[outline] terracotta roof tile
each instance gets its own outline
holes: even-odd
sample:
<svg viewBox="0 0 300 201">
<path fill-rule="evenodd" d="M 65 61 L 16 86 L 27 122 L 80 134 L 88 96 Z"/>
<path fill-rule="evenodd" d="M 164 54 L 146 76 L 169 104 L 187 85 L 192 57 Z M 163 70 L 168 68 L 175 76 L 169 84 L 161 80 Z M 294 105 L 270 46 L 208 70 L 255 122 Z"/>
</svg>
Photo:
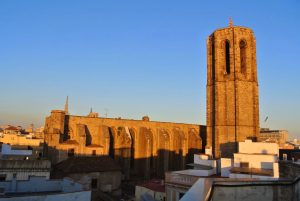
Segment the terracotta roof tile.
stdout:
<svg viewBox="0 0 300 201">
<path fill-rule="evenodd" d="M 153 191 L 160 192 L 165 192 L 165 186 L 162 182 L 161 180 L 160 180 L 155 179 L 151 180 L 147 182 L 140 185 L 138 185 L 149 189 Z"/>
</svg>

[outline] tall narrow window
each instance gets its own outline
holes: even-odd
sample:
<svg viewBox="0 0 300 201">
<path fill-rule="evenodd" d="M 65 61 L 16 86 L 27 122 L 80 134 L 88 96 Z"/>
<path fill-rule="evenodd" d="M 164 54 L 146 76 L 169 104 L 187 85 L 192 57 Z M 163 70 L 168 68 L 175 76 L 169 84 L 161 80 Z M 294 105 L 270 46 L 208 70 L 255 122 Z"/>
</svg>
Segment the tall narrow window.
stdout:
<svg viewBox="0 0 300 201">
<path fill-rule="evenodd" d="M 225 56 L 226 70 L 226 74 L 230 74 L 230 46 L 229 41 L 226 41 L 225 44 Z"/>
<path fill-rule="evenodd" d="M 241 71 L 242 73 L 246 73 L 246 42 L 243 40 L 241 40 L 239 45 L 240 49 L 240 59 Z"/>
</svg>

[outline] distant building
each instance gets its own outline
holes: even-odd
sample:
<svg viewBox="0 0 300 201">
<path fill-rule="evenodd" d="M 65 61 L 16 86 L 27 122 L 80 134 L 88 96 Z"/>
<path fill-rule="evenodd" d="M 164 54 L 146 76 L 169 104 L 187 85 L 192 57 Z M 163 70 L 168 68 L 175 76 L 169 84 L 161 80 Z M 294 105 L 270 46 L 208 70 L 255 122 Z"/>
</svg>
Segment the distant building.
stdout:
<svg viewBox="0 0 300 201">
<path fill-rule="evenodd" d="M 0 201 L 27 201 L 31 200 L 46 201 L 52 200 L 59 201 L 91 201 L 91 191 L 86 189 L 80 184 L 75 182 L 70 179 L 66 178 L 61 180 L 49 180 L 44 177 L 32 177 L 22 180 L 0 181 Z"/>
<path fill-rule="evenodd" d="M 17 145 L 34 146 L 40 146 L 43 144 L 44 140 L 45 139 L 36 139 L 31 137 L 33 136 L 22 135 L 19 133 L 15 133 L 20 131 L 15 131 L 17 132 L 4 133 L 0 138 L 0 142 L 5 143 L 3 144 Z M 13 131 L 12 129 L 11 131 Z"/>
<path fill-rule="evenodd" d="M 41 128 L 37 128 L 34 132 L 34 134 L 33 132 L 34 136 L 33 134 L 34 138 L 40 139 L 44 139 L 44 127 L 39 127 Z"/>
<path fill-rule="evenodd" d="M 14 179 L 17 180 L 27 180 L 32 176 L 44 177 L 49 180 L 50 176 L 51 165 L 50 161 L 46 160 L 0 160 L 0 181 L 10 181 Z"/>
<path fill-rule="evenodd" d="M 26 133 L 33 133 L 34 131 L 34 125 L 32 124 L 30 124 L 25 130 Z"/>
<path fill-rule="evenodd" d="M 51 178 L 60 179 L 66 177 L 72 178 L 75 181 L 82 184 L 85 189 L 91 189 L 92 193 L 92 200 L 97 200 L 101 198 L 103 200 L 108 200 L 104 198 L 109 195 L 116 196 L 121 196 L 121 182 L 122 176 L 120 167 L 114 160 L 107 156 L 101 156 L 99 157 L 72 157 L 59 163 L 54 166 L 54 170 L 51 175 Z"/>
<path fill-rule="evenodd" d="M 5 128 L 3 133 L 6 134 L 13 134 L 18 135 L 19 134 L 20 136 L 21 132 L 21 128 L 19 127 L 11 126 L 9 126 Z"/>
<path fill-rule="evenodd" d="M 275 142 L 279 144 L 279 146 L 284 146 L 284 145 L 288 140 L 288 135 L 289 137 L 288 131 L 284 130 L 271 130 L 268 128 L 261 128 L 260 130 L 260 134 L 259 139 L 260 141 L 269 142 Z"/>
</svg>

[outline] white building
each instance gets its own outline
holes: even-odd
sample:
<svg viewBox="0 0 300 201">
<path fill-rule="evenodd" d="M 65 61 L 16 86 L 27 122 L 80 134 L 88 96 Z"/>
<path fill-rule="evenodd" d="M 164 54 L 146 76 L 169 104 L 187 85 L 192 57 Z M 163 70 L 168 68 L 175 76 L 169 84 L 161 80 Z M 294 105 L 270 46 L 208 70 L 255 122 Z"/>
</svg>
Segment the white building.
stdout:
<svg viewBox="0 0 300 201">
<path fill-rule="evenodd" d="M 66 178 L 62 180 L 48 180 L 44 177 L 30 177 L 29 180 L 25 180 L 19 181 L 15 180 L 9 181 L 0 181 L 0 201 L 26 201 L 30 200 L 41 201 L 48 201 L 52 200 L 59 201 L 91 201 L 91 191 L 84 189 L 82 185 L 73 181 L 73 180 Z"/>
<path fill-rule="evenodd" d="M 10 181 L 15 179 L 16 180 L 28 180 L 31 176 L 35 176 L 44 177 L 49 180 L 50 174 L 51 165 L 50 161 L 46 160 L 0 160 L 0 181 Z"/>
<path fill-rule="evenodd" d="M 279 148 L 277 143 L 252 142 L 251 140 L 247 140 L 244 142 L 239 142 L 239 152 L 234 154 L 234 159 L 224 158 L 221 159 L 221 167 L 222 169 L 221 174 L 223 177 L 238 178 L 255 178 L 264 179 L 279 178 L 278 158 L 279 154 Z"/>
<path fill-rule="evenodd" d="M 194 163 L 187 165 L 193 167 L 193 169 L 189 169 L 178 171 L 167 172 L 165 175 L 165 184 L 167 201 L 177 201 L 184 197 L 186 192 L 193 186 L 196 185 L 196 189 L 202 189 L 197 191 L 197 196 L 206 194 L 206 191 L 210 188 L 206 188 L 213 178 L 217 176 L 219 168 L 218 169 L 219 160 L 212 159 L 212 156 L 209 154 L 211 150 L 207 150 L 207 154 L 194 154 Z M 188 200 L 191 198 L 188 196 L 184 199 Z"/>
</svg>

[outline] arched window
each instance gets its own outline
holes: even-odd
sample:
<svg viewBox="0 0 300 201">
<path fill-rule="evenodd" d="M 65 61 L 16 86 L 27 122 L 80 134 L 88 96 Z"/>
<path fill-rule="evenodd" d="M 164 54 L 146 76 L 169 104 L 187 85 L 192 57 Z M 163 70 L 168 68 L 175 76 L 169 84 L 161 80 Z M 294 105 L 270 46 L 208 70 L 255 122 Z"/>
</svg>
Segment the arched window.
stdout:
<svg viewBox="0 0 300 201">
<path fill-rule="evenodd" d="M 240 50 L 240 61 L 241 71 L 242 73 L 246 73 L 246 42 L 243 40 L 241 40 L 239 44 Z"/>
<path fill-rule="evenodd" d="M 226 41 L 225 44 L 225 56 L 226 70 L 226 74 L 230 74 L 230 46 L 229 41 Z"/>
</svg>

